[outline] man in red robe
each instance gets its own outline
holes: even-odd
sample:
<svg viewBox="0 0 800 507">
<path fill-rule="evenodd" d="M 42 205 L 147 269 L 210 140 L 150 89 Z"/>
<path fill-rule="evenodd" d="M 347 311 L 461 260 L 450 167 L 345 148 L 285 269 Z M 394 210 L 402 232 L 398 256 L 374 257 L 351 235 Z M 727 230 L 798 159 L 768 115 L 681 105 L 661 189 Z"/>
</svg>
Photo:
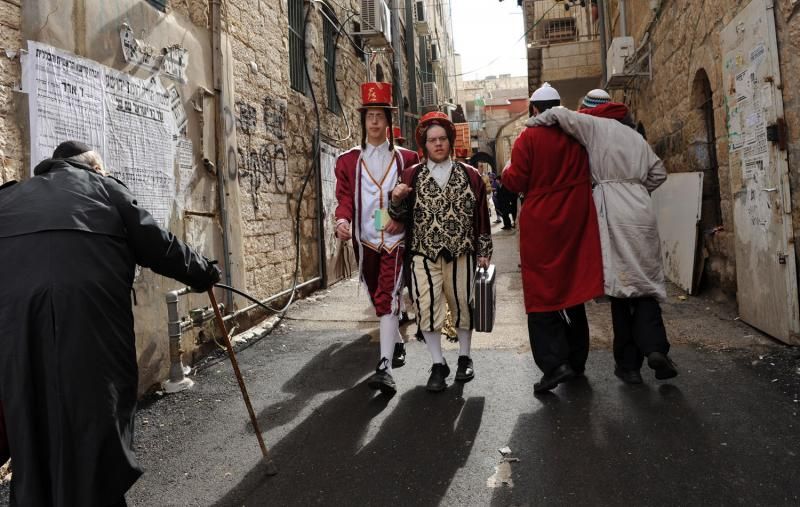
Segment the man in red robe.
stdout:
<svg viewBox="0 0 800 507">
<path fill-rule="evenodd" d="M 343 242 L 352 238 L 356 257 L 359 262 L 359 277 L 366 287 L 380 323 L 380 358 L 375 372 L 367 382 L 370 388 L 389 394 L 396 393 L 396 385 L 392 376 L 392 368 L 403 366 L 405 362 L 405 351 L 399 330 L 400 294 L 403 286 L 402 277 L 404 240 L 404 226 L 389 217 L 388 212 L 391 191 L 399 180 L 403 170 L 420 162 L 417 153 L 395 146 L 392 132 L 392 87 L 389 83 L 362 83 L 362 105 L 359 109 L 362 123 L 362 144 L 338 156 L 335 167 L 337 207 L 335 211 L 337 237 Z"/>
<path fill-rule="evenodd" d="M 551 390 L 560 383 L 583 374 L 589 348 L 589 329 L 583 302 L 603 294 L 602 261 L 597 217 L 592 197 L 590 168 L 587 153 L 579 143 L 556 127 L 529 127 L 522 132 L 514 144 L 510 167 L 501 174 L 502 184 L 511 191 L 525 194 L 519 221 L 521 267 L 530 341 L 535 362 L 545 375 L 534 386 L 534 392 L 539 393 Z M 532 111 L 535 115 L 560 104 L 560 97 L 555 89 L 546 83 L 531 96 Z"/>
</svg>

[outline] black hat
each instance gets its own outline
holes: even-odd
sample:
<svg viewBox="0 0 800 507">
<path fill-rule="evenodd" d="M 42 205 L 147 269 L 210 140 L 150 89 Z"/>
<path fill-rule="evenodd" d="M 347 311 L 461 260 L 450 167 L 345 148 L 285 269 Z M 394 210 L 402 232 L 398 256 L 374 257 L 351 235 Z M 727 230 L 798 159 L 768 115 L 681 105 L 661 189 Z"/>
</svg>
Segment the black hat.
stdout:
<svg viewBox="0 0 800 507">
<path fill-rule="evenodd" d="M 52 158 L 55 159 L 64 159 L 76 156 L 89 151 L 92 151 L 92 148 L 82 142 L 76 141 L 67 141 L 60 144 L 53 153 Z"/>
</svg>

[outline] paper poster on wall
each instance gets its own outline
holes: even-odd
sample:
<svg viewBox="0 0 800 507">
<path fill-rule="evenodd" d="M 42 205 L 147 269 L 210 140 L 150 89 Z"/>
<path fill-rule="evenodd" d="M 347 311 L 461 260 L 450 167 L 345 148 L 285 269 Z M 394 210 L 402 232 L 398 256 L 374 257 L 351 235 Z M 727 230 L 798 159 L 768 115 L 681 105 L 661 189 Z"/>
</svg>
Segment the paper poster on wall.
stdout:
<svg viewBox="0 0 800 507">
<path fill-rule="evenodd" d="M 320 162 L 322 189 L 323 211 L 325 216 L 324 225 L 325 233 L 326 253 L 329 258 L 335 254 L 337 245 L 337 241 L 335 237 L 335 229 L 333 217 L 337 203 L 335 193 L 336 178 L 335 177 L 335 164 L 338 150 L 334 147 L 325 143 L 321 143 Z"/>
<path fill-rule="evenodd" d="M 188 122 L 186 112 L 182 102 L 180 94 L 176 86 L 173 84 L 167 88 L 170 98 L 171 107 L 175 121 L 177 131 L 185 135 L 186 127 Z"/>
<path fill-rule="evenodd" d="M 50 157 L 55 147 L 65 140 L 82 140 L 100 153 L 111 173 L 125 183 L 142 206 L 149 210 L 160 225 L 167 226 L 175 194 L 174 159 L 176 127 L 169 94 L 155 77 L 143 80 L 53 47 L 29 41 L 29 53 L 23 65 L 23 86 L 29 97 L 32 170 L 40 160 Z"/>
<path fill-rule="evenodd" d="M 194 164 L 193 145 L 191 140 L 183 136 L 180 136 L 176 145 L 176 160 L 178 167 L 178 177 L 179 179 L 177 197 L 180 205 L 184 205 L 187 197 L 187 191 L 194 173 Z"/>
<path fill-rule="evenodd" d="M 66 140 L 76 140 L 84 142 L 103 156 L 105 155 L 103 69 L 100 64 L 36 42 L 29 42 L 28 53 L 23 61 L 23 88 L 29 95 L 29 112 L 31 136 L 31 170 L 42 160 L 49 158 L 58 144 Z"/>
<path fill-rule="evenodd" d="M 141 205 L 151 213 L 159 224 L 167 226 L 175 193 L 174 168 L 175 125 L 168 93 L 155 76 L 144 80 L 110 69 L 106 69 L 106 109 L 107 113 L 106 148 L 109 165 L 116 176 L 126 183 Z"/>
</svg>

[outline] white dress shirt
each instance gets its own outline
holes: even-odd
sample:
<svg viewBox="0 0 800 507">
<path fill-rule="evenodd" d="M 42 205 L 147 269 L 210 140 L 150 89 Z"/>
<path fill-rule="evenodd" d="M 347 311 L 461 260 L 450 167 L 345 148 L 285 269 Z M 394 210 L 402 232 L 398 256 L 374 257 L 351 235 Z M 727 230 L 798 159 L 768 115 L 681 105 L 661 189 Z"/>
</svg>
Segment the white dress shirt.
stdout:
<svg viewBox="0 0 800 507">
<path fill-rule="evenodd" d="M 437 163 L 429 159 L 426 164 L 432 176 L 441 189 L 445 188 L 449 180 L 453 165 L 452 160 L 448 158 L 447 160 Z"/>
</svg>

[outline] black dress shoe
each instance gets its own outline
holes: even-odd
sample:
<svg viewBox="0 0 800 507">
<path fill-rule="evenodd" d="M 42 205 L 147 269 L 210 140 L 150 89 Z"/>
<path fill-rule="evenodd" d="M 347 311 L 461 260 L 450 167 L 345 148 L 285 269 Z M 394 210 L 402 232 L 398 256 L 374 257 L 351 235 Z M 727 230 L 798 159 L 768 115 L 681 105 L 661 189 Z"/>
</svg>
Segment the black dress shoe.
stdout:
<svg viewBox="0 0 800 507">
<path fill-rule="evenodd" d="M 389 359 L 382 358 L 379 362 L 375 372 L 367 381 L 367 385 L 374 390 L 379 390 L 384 394 L 392 395 L 396 393 L 396 384 L 388 370 L 385 366 Z"/>
<path fill-rule="evenodd" d="M 440 392 L 447 388 L 446 379 L 450 373 L 450 369 L 446 363 L 436 363 L 431 367 L 431 373 L 426 386 L 426 389 L 431 392 Z"/>
<path fill-rule="evenodd" d="M 554 388 L 560 383 L 567 381 L 574 377 L 575 373 L 570 366 L 566 364 L 562 364 L 549 374 L 544 376 L 540 381 L 534 384 L 534 393 L 540 393 L 552 390 Z"/>
<path fill-rule="evenodd" d="M 508 226 L 504 226 L 500 228 L 502 229 L 500 230 L 509 230 L 513 228 L 514 227 Z"/>
<path fill-rule="evenodd" d="M 398 368 L 404 366 L 406 362 L 406 354 L 405 347 L 403 343 L 395 343 L 393 355 L 392 360 L 392 368 Z"/>
<path fill-rule="evenodd" d="M 677 376 L 678 372 L 675 365 L 667 355 L 659 352 L 654 352 L 647 355 L 648 366 L 655 371 L 655 378 L 661 380 L 672 378 Z"/>
<path fill-rule="evenodd" d="M 614 374 L 624 382 L 633 385 L 642 384 L 643 380 L 639 370 L 627 370 L 616 366 L 614 372 Z"/>
<path fill-rule="evenodd" d="M 473 363 L 472 359 L 468 356 L 458 356 L 458 364 L 455 376 L 455 380 L 461 382 L 468 382 L 472 380 L 475 376 L 474 372 Z"/>
</svg>

